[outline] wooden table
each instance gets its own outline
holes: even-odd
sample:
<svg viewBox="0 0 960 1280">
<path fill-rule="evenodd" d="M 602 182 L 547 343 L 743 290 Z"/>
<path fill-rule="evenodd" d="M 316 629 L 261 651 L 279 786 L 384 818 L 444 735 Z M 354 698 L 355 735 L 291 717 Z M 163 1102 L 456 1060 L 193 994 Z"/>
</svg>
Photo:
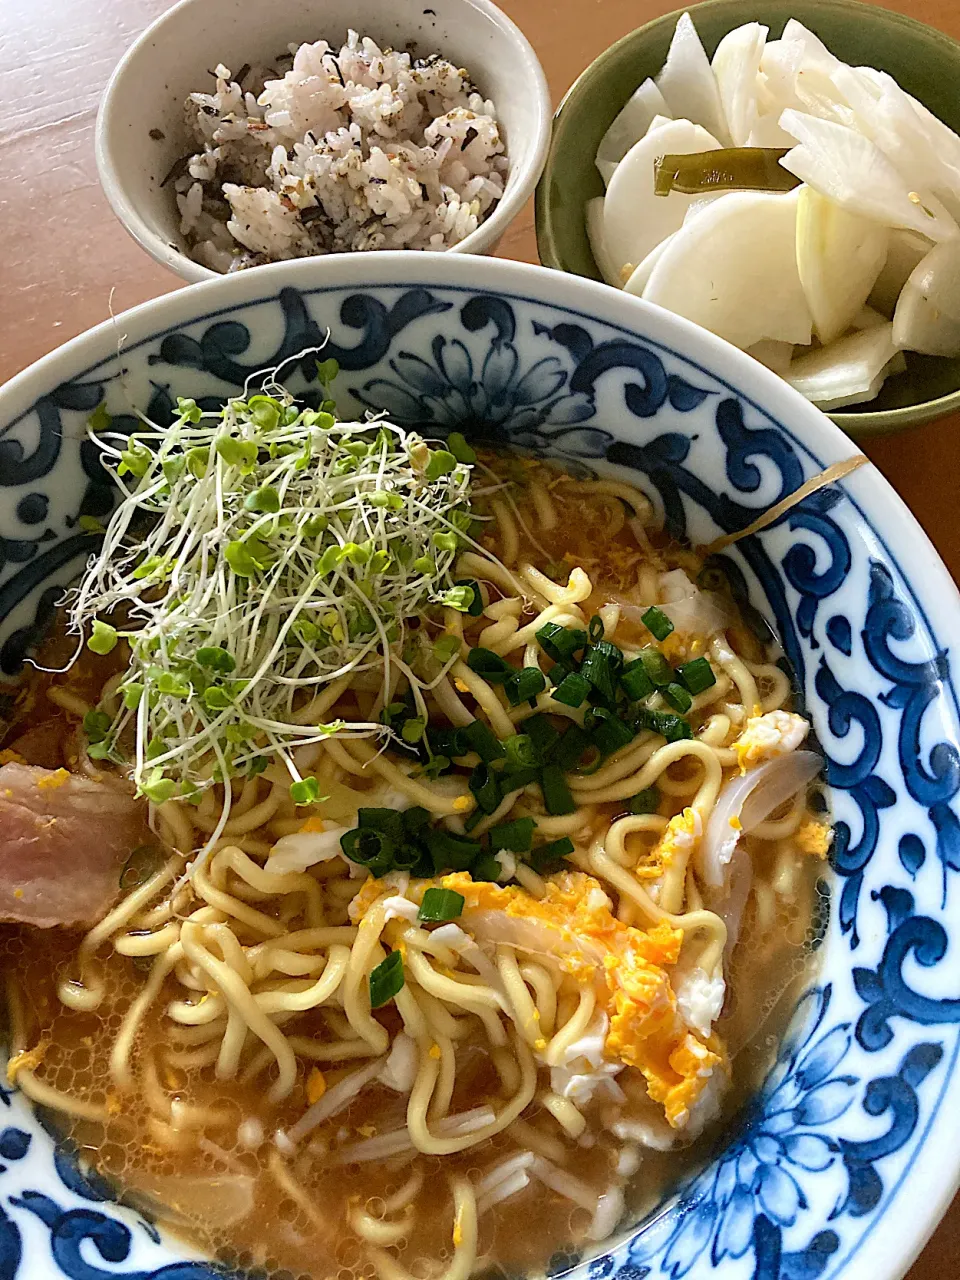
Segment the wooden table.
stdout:
<svg viewBox="0 0 960 1280">
<path fill-rule="evenodd" d="M 99 188 L 93 154 L 93 125 L 101 90 L 124 49 L 143 28 L 169 6 L 169 0 L 0 0 L 0 281 L 0 381 L 68 339 L 121 310 L 181 286 L 182 282 L 148 259 L 116 222 Z M 960 574 L 960 521 L 957 517 L 956 479 L 960 476 L 960 418 L 954 417 L 910 433 L 866 443 L 865 448 L 923 524 L 955 578 Z M 621 34 L 675 7 L 673 0 L 499 0 L 532 41 L 543 62 L 556 103 L 583 67 Z M 960 1198 L 912 1270 L 908 1280 L 947 1280 L 957 1274 L 960 1254 Z M 959 0 L 898 0 L 888 5 L 960 37 Z M 536 263 L 532 202 L 500 242 L 499 255 Z"/>
</svg>

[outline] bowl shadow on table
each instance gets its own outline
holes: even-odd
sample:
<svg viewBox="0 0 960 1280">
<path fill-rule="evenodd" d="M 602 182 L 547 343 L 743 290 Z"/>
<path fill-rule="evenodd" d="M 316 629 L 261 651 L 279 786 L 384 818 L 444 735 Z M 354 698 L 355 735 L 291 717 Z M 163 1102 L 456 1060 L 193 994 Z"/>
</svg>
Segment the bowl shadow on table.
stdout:
<svg viewBox="0 0 960 1280">
<path fill-rule="evenodd" d="M 584 204 L 605 190 L 593 160 L 603 135 L 633 91 L 646 77 L 656 77 L 664 65 L 676 22 L 683 10 L 676 10 L 622 37 L 594 61 L 568 90 L 556 113 L 547 164 L 536 193 L 536 226 L 539 255 L 544 265 L 601 281 L 585 229 Z M 711 0 L 688 9 L 710 57 L 725 34 L 743 23 L 756 20 L 770 28 L 769 39 L 779 38 L 787 20 L 793 16 L 816 33 L 834 54 L 853 65 L 871 66 L 887 72 L 953 130 L 960 131 L 960 45 L 943 33 L 897 13 L 852 0 Z M 850 435 L 883 434 L 922 424 L 960 411 L 960 357 L 944 358 L 906 352 L 906 372 L 887 380 L 875 401 L 828 415 Z"/>
</svg>

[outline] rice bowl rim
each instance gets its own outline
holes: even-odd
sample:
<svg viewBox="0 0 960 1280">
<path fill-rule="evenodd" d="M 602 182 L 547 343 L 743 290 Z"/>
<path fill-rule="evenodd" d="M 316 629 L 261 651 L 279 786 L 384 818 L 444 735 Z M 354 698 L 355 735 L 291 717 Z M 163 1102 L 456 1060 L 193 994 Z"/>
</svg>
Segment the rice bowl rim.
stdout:
<svg viewBox="0 0 960 1280">
<path fill-rule="evenodd" d="M 95 126 L 95 154 L 100 185 L 116 217 L 128 233 L 156 261 L 190 283 L 220 278 L 224 273 L 214 271 L 191 258 L 172 238 L 182 241 L 172 189 L 163 190 L 155 178 L 148 197 L 159 216 L 149 220 L 142 210 L 147 202 L 133 194 L 133 164 L 121 156 L 124 122 L 120 117 L 122 96 L 135 76 L 142 84 L 144 67 L 157 60 L 153 47 L 161 36 L 166 43 L 187 16 L 192 16 L 207 5 L 207 0 L 180 0 L 136 37 L 111 73 L 100 101 Z M 393 250 L 400 252 L 433 252 L 467 254 L 492 253 L 504 232 L 533 194 L 546 162 L 552 126 L 553 107 L 545 72 L 531 44 L 516 23 L 490 0 L 441 0 L 447 9 L 472 11 L 487 22 L 487 30 L 496 33 L 490 50 L 479 48 L 468 69 L 481 77 L 508 44 L 523 67 L 523 75 L 511 77 L 512 93 L 524 102 L 534 128 L 524 127 L 528 138 L 519 164 L 514 157 L 520 149 L 510 141 L 511 127 L 504 119 L 502 94 L 493 98 L 498 121 L 507 134 L 507 177 L 503 196 L 475 230 L 458 243 L 442 250 Z M 323 18 L 324 5 L 317 4 L 316 39 L 324 38 L 323 23 L 336 29 L 341 17 Z M 151 222 L 159 223 L 167 206 L 171 235 L 161 235 Z M 152 80 L 167 80 L 166 67 L 152 73 Z M 434 11 L 417 5 L 416 13 L 425 15 Z M 315 254 L 297 261 L 340 255 Z M 212 52 L 206 62 L 220 62 L 220 56 Z M 443 47 L 430 50 L 448 57 Z M 354 26 L 354 17 L 347 18 L 347 26 Z M 355 27 L 361 36 L 372 34 Z M 388 4 L 383 6 L 387 13 L 395 8 Z"/>
</svg>

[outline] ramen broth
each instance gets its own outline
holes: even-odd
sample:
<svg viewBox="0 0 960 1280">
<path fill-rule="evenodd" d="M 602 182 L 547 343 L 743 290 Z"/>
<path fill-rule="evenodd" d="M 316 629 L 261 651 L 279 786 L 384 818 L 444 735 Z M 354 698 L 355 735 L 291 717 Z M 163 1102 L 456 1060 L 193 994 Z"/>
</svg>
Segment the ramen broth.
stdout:
<svg viewBox="0 0 960 1280">
<path fill-rule="evenodd" d="M 600 1092 L 580 1108 L 588 1122 L 575 1137 L 546 1103 L 543 1083 L 520 1117 L 484 1142 L 450 1154 L 425 1154 L 402 1142 L 378 1151 L 372 1140 L 404 1130 L 408 1098 L 374 1077 L 349 1104 L 294 1143 L 285 1138 L 308 1108 L 375 1057 L 338 1001 L 277 1018 L 297 1054 L 297 1082 L 284 1099 L 269 1100 L 276 1064 L 255 1037 L 246 1036 L 235 1078 L 217 1078 L 221 1039 L 212 1035 L 202 1009 L 216 987 L 178 969 L 164 976 L 129 1044 L 124 1088 L 117 1085 L 116 1039 L 151 977 L 155 951 L 136 942 L 204 904 L 188 887 L 165 917 L 148 920 L 149 908 L 169 895 L 169 880 L 128 928 L 127 955 L 105 944 L 79 966 L 80 933 L 3 926 L 2 948 L 14 1054 L 26 1051 L 27 1092 L 56 1111 L 56 1123 L 86 1163 L 113 1181 L 133 1204 L 149 1206 L 170 1229 L 229 1266 L 263 1268 L 297 1277 L 457 1277 L 472 1226 L 451 1189 L 468 1182 L 476 1199 L 476 1242 L 464 1271 L 494 1269 L 509 1274 L 541 1274 L 558 1251 L 595 1251 L 603 1235 L 639 1219 L 698 1165 L 768 1070 L 796 998 L 810 974 L 824 861 L 794 842 L 796 831 L 813 820 L 801 794 L 740 839 L 755 872 L 735 949 L 725 960 L 726 997 L 712 1033 L 725 1048 L 731 1079 L 721 1110 L 692 1141 L 653 1123 L 649 1140 L 615 1137 L 604 1119 L 612 1103 Z M 696 557 L 648 527 L 638 536 L 635 514 L 616 487 L 581 482 L 549 466 L 486 454 L 480 461 L 507 485 L 474 499 L 474 511 L 487 518 L 479 543 L 507 566 L 529 562 L 554 581 L 580 567 L 590 577 L 591 593 L 577 604 L 584 618 L 600 614 L 613 600 L 656 600 L 657 574 L 682 567 L 694 579 L 702 567 Z M 431 1112 L 437 1121 L 504 1104 L 519 1088 L 520 1071 L 507 1039 L 493 1047 L 481 1019 L 422 1000 L 450 1038 L 434 1046 L 446 1099 Z M 77 768 L 83 750 L 79 718 L 116 661 L 86 658 L 64 676 L 38 678 L 8 742 L 33 723 L 55 717 L 67 768 Z M 736 616 L 724 632 L 729 649 L 756 672 L 758 696 L 765 703 L 777 695 L 774 657 Z M 325 897 L 325 924 L 346 927 L 348 902 L 364 885 L 336 858 L 309 869 Z M 681 815 L 699 786 L 701 764 L 688 755 L 667 766 L 659 783 L 658 819 Z M 292 894 L 272 896 L 235 878 L 228 883 L 241 902 L 293 931 L 305 928 Z M 304 822 L 291 805 L 282 805 L 245 838 L 253 860 Z M 628 809 L 623 799 L 593 803 L 576 836 L 577 851 L 592 847 Z M 634 928 L 646 927 L 636 909 L 577 852 L 575 866 L 599 879 L 621 919 Z M 167 855 L 159 849 L 140 852 L 126 873 L 125 888 L 145 883 L 163 867 Z M 70 1008 L 58 996 L 62 985 L 93 980 L 103 994 L 94 1009 Z M 649 1110 L 644 1075 L 628 1066 L 616 1078 L 628 1111 L 634 1097 L 644 1118 Z M 598 1238 L 598 1201 L 619 1166 L 624 1190 Z M 645 625 L 620 614 L 614 638 L 623 647 L 650 643 Z M 378 788 L 361 768 L 339 775 L 331 765 L 321 787 L 343 778 L 360 797 Z M 393 1045 L 406 1024 L 396 1003 L 388 1003 L 374 1013 Z M 576 1012 L 577 987 L 560 984 L 553 1025 L 560 1026 Z M 514 1160 L 518 1190 L 497 1203 L 495 1172 Z M 342 699 L 347 714 L 369 715 L 372 695 L 362 685 Z M 639 828 L 623 841 L 642 867 L 653 837 Z M 710 651 L 695 639 L 681 652 L 675 637 L 674 660 Z M 533 1160 L 554 1171 L 553 1185 L 529 1174 Z M 170 1020 L 171 1001 L 191 1005 L 190 1020 Z M 233 926 L 245 947 L 261 939 L 240 921 Z M 246 811 L 260 803 L 270 784 L 259 779 Z M 490 615 L 462 621 L 465 629 L 497 625 Z M 525 980 L 538 1001 L 539 969 Z M 290 962 L 287 975 L 318 972 Z M 507 596 L 494 582 L 490 603 Z"/>
</svg>

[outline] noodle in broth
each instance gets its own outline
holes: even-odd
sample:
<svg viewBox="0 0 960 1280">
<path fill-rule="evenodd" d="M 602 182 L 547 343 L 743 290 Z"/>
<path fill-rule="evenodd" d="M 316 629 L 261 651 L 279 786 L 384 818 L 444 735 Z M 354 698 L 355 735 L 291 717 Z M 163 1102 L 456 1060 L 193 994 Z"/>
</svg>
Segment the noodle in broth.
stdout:
<svg viewBox="0 0 960 1280">
<path fill-rule="evenodd" d="M 831 832 L 807 805 L 815 768 L 803 763 L 805 723 L 790 710 L 791 684 L 774 654 L 746 629 L 729 599 L 696 589 L 699 558 L 660 535 L 645 495 L 621 480 L 580 478 L 547 464 L 489 452 L 474 462 L 471 507 L 479 531 L 455 552 L 454 577 L 477 588 L 476 611 L 436 606 L 420 629 L 454 638 L 445 669 L 414 690 L 401 662 L 386 691 L 380 670 L 334 679 L 300 700 L 299 723 L 391 724 L 392 740 L 334 732 L 292 750 L 299 779 L 317 779 L 311 800 L 297 804 L 283 760 L 203 791 L 194 804 L 172 797 L 151 804 L 156 844 L 131 860 L 119 902 L 86 936 L 8 926 L 3 944 L 11 1024 L 10 1078 L 35 1102 L 53 1110 L 82 1155 L 126 1190 L 163 1205 L 170 1225 L 228 1264 L 284 1269 L 293 1275 L 461 1280 L 484 1268 L 541 1274 L 557 1249 L 590 1249 L 665 1193 L 754 1086 L 775 1047 L 780 1013 L 810 962 L 810 927 Z M 644 699 L 648 711 L 620 745 L 598 698 L 560 702 L 556 662 L 578 675 L 590 664 L 549 654 L 540 638 L 549 625 L 615 648 L 624 669 L 669 672 Z M 95 776 L 112 766 L 90 758 L 84 725 L 95 707 L 121 716 L 123 671 L 112 654 L 35 681 L 31 697 L 56 709 L 68 768 Z M 573 726 L 591 738 L 553 788 L 542 759 L 529 777 L 520 752 L 547 751 Z M 485 725 L 444 767 L 430 767 L 425 727 L 454 731 Z M 750 780 L 762 771 L 787 792 L 748 823 Z M 502 668 L 535 670 L 529 698 L 512 699 Z M 716 820 L 738 784 L 744 792 L 717 840 Z M 390 870 L 368 856 L 371 845 L 395 850 Z M 481 846 L 467 871 L 455 865 L 466 846 Z M 400 858 L 398 830 L 422 859 Z M 363 849 L 367 865 L 342 854 Z M 426 847 L 436 870 L 423 875 Z"/>
</svg>

